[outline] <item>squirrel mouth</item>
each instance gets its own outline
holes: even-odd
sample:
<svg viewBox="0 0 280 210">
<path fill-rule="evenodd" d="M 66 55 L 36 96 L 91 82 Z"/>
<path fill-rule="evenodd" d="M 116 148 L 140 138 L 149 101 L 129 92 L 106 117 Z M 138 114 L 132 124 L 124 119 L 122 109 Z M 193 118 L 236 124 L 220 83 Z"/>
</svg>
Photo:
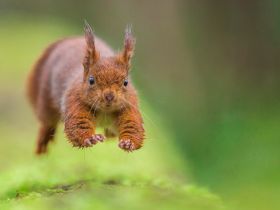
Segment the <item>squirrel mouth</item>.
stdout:
<svg viewBox="0 0 280 210">
<path fill-rule="evenodd" d="M 102 106 L 104 110 L 110 110 L 115 109 L 116 105 L 117 105 L 115 101 L 110 101 L 112 102 L 107 102 L 103 103 L 103 106 Z"/>
</svg>

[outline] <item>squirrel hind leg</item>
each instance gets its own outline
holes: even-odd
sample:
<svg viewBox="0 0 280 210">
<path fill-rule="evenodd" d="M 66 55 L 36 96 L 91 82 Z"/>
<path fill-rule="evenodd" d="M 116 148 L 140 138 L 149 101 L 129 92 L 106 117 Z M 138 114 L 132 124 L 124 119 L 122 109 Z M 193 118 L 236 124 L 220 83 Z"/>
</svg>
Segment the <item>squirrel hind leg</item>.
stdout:
<svg viewBox="0 0 280 210">
<path fill-rule="evenodd" d="M 56 126 L 51 126 L 41 125 L 41 127 L 39 131 L 39 134 L 37 140 L 36 150 L 36 154 L 39 155 L 43 154 L 47 152 L 47 149 L 48 143 L 54 139 L 55 132 L 56 130 Z"/>
<path fill-rule="evenodd" d="M 105 137 L 108 138 L 113 138 L 117 137 L 116 131 L 115 133 L 113 130 L 114 129 L 106 128 L 104 130 Z"/>
</svg>

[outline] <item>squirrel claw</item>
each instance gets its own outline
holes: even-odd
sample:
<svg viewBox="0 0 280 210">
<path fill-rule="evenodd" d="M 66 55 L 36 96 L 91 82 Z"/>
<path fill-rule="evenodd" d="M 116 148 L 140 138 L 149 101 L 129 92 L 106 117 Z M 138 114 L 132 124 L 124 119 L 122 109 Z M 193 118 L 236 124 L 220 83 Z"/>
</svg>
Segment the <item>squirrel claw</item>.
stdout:
<svg viewBox="0 0 280 210">
<path fill-rule="evenodd" d="M 93 145 L 97 144 L 99 142 L 103 142 L 105 138 L 102 134 L 96 134 L 94 135 L 93 135 L 89 138 L 85 139 L 83 144 L 82 147 L 91 147 Z"/>
<path fill-rule="evenodd" d="M 104 136 L 101 134 L 96 134 L 92 136 L 92 139 L 94 139 L 100 142 L 103 142 L 105 140 L 105 136 Z"/>
<path fill-rule="evenodd" d="M 125 140 L 120 140 L 119 145 L 120 148 L 126 151 L 130 152 L 134 150 L 135 150 L 135 146 L 133 142 L 134 141 L 132 141 L 129 139 L 123 139 Z"/>
<path fill-rule="evenodd" d="M 88 147 L 92 146 L 92 144 L 90 140 L 90 138 L 89 138 L 85 140 L 83 144 L 84 147 Z"/>
</svg>

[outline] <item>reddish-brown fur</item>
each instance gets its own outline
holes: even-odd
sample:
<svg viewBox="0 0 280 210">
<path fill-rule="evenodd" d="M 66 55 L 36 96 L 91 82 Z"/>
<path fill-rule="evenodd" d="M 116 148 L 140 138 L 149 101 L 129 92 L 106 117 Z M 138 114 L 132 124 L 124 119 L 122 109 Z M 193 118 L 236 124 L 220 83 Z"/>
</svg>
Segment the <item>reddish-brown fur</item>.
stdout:
<svg viewBox="0 0 280 210">
<path fill-rule="evenodd" d="M 66 135 L 74 147 L 88 147 L 103 141 L 105 137 L 103 135 L 94 133 L 96 126 L 102 126 L 106 137 L 110 138 L 118 135 L 119 139 L 119 147 L 127 151 L 132 151 L 138 149 L 143 145 L 144 135 L 144 131 L 142 118 L 138 108 L 137 95 L 135 90 L 129 78 L 130 61 L 133 54 L 135 40 L 132 35 L 129 27 L 125 34 L 124 50 L 119 53 L 114 53 L 112 49 L 104 42 L 94 36 L 90 27 L 86 22 L 85 29 L 85 37 L 80 37 L 64 39 L 51 44 L 44 52 L 35 65 L 29 77 L 28 84 L 28 93 L 29 99 L 40 122 L 39 137 L 38 135 L 36 153 L 41 154 L 46 152 L 49 141 L 53 139 L 59 119 L 63 121 Z"/>
</svg>

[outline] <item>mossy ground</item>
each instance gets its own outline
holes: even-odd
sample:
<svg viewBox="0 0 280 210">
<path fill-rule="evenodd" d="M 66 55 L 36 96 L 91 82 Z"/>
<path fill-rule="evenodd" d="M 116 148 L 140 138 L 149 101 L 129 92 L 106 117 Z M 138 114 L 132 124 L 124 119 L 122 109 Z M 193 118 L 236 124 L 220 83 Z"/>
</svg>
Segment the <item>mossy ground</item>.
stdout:
<svg viewBox="0 0 280 210">
<path fill-rule="evenodd" d="M 125 153 L 117 147 L 117 142 L 113 140 L 97 145 L 93 148 L 85 150 L 79 150 L 71 147 L 64 137 L 62 129 L 58 131 L 59 135 L 51 146 L 49 154 L 41 157 L 36 157 L 33 153 L 36 128 L 34 127 L 30 131 L 21 133 L 8 129 L 4 139 L 13 139 L 8 142 L 1 140 L 1 148 L 6 150 L 1 154 L 1 161 L 7 160 L 8 164 L 1 167 L 0 182 L 0 209 L 91 209 L 95 207 L 99 209 L 139 209 L 147 208 L 160 209 L 199 209 L 223 209 L 223 204 L 218 196 L 211 194 L 208 190 L 195 186 L 188 178 L 186 165 L 180 161 L 173 148 L 168 145 L 172 138 L 161 134 L 156 138 L 148 138 L 144 148 L 133 153 Z M 150 132 L 154 133 L 157 129 L 151 128 Z"/>
</svg>

